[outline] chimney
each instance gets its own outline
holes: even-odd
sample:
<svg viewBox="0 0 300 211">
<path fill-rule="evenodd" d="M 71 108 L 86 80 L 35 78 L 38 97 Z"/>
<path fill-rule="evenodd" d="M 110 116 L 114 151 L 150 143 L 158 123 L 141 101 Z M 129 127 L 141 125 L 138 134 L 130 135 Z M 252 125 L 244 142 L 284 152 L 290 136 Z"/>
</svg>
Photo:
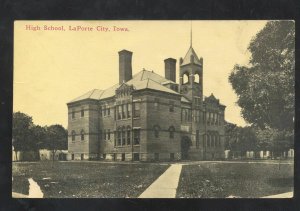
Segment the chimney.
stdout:
<svg viewBox="0 0 300 211">
<path fill-rule="evenodd" d="M 176 83 L 176 59 L 172 58 L 169 58 L 164 60 L 165 64 L 165 78 L 172 81 Z"/>
<path fill-rule="evenodd" d="M 121 84 L 130 80 L 131 78 L 132 80 L 132 52 L 129 51 L 124 49 L 118 52 L 119 54 L 119 84 Z"/>
</svg>

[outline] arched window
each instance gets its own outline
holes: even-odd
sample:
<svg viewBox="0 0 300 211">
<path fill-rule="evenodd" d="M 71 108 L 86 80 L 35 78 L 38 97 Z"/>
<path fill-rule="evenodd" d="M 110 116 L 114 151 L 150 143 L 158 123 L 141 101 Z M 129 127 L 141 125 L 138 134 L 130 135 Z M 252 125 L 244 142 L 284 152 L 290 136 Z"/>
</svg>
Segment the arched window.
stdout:
<svg viewBox="0 0 300 211">
<path fill-rule="evenodd" d="M 170 126 L 169 129 L 169 138 L 172 139 L 174 138 L 174 134 L 175 128 L 172 126 Z"/>
<path fill-rule="evenodd" d="M 155 138 L 159 138 L 159 134 L 160 128 L 158 125 L 156 125 L 153 127 L 154 133 Z"/>
<path fill-rule="evenodd" d="M 194 76 L 194 82 L 196 83 L 200 83 L 200 77 L 199 73 L 195 73 Z"/>
<path fill-rule="evenodd" d="M 81 130 L 81 141 L 83 141 L 85 137 L 84 134 L 85 136 L 84 130 Z"/>
<path fill-rule="evenodd" d="M 75 141 L 76 132 L 74 130 L 71 132 L 72 140 L 73 141 Z"/>
<path fill-rule="evenodd" d="M 131 127 L 129 126 L 127 126 L 127 145 L 130 145 L 131 141 Z"/>
<path fill-rule="evenodd" d="M 185 84 L 189 83 L 189 74 L 188 73 L 184 73 L 183 76 L 183 84 Z"/>
</svg>

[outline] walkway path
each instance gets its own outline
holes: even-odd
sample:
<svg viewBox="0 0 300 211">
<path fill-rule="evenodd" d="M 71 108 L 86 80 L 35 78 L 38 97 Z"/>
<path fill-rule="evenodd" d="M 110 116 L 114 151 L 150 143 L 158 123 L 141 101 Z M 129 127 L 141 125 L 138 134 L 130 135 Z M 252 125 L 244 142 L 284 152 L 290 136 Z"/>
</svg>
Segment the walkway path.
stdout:
<svg viewBox="0 0 300 211">
<path fill-rule="evenodd" d="M 273 195 L 262 197 L 260 198 L 292 198 L 293 196 L 293 192 L 286 192 L 288 193 L 276 194 L 278 195 Z"/>
<path fill-rule="evenodd" d="M 175 198 L 176 196 L 176 192 L 178 185 L 181 171 L 182 167 L 182 164 L 172 164 L 163 174 L 146 189 L 139 197 L 140 198 Z"/>
<path fill-rule="evenodd" d="M 15 198 L 43 198 L 44 195 L 42 191 L 41 190 L 40 186 L 31 178 L 28 179 L 29 183 L 29 195 L 22 194 L 20 193 L 12 192 L 12 197 Z"/>
</svg>

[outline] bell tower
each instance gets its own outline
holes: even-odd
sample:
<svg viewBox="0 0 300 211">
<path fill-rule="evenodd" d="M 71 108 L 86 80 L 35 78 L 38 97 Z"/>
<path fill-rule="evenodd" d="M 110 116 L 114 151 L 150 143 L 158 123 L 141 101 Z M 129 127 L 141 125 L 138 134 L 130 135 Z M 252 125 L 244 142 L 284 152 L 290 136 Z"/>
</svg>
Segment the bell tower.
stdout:
<svg viewBox="0 0 300 211">
<path fill-rule="evenodd" d="M 184 58 L 184 59 L 180 58 L 179 76 L 180 80 L 179 84 L 180 86 L 180 93 L 182 94 L 192 102 L 194 103 L 194 98 L 200 99 L 199 100 L 199 105 L 201 101 L 202 103 L 203 93 L 203 59 L 201 58 L 199 59 L 192 46 L 192 44 L 189 49 Z"/>
</svg>

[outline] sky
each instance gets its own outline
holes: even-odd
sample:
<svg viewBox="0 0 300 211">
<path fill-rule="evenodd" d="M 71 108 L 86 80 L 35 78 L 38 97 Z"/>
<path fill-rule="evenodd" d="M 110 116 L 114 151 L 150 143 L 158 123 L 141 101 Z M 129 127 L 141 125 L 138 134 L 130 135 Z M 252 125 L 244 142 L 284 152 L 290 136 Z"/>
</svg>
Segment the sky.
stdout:
<svg viewBox="0 0 300 211">
<path fill-rule="evenodd" d="M 132 65 L 133 75 L 143 69 L 152 70 L 164 77 L 164 59 L 171 57 L 177 59 L 177 82 L 179 78 L 179 58 L 184 57 L 190 46 L 191 21 L 16 21 L 14 31 L 14 75 L 13 108 L 14 112 L 20 111 L 33 117 L 33 123 L 43 126 L 54 124 L 60 124 L 67 128 L 67 102 L 93 89 L 105 89 L 118 83 L 118 51 L 125 49 L 133 51 Z M 212 93 L 226 106 L 225 119 L 240 126 L 245 126 L 246 123 L 240 114 L 240 107 L 236 105 L 237 97 L 228 80 L 230 74 L 235 64 L 247 65 L 251 55 L 247 48 L 251 40 L 265 25 L 267 21 L 197 21 L 193 20 L 192 27 L 193 47 L 198 56 L 203 58 L 203 95 L 208 96 Z M 121 28 L 128 31 L 120 31 Z"/>
</svg>

